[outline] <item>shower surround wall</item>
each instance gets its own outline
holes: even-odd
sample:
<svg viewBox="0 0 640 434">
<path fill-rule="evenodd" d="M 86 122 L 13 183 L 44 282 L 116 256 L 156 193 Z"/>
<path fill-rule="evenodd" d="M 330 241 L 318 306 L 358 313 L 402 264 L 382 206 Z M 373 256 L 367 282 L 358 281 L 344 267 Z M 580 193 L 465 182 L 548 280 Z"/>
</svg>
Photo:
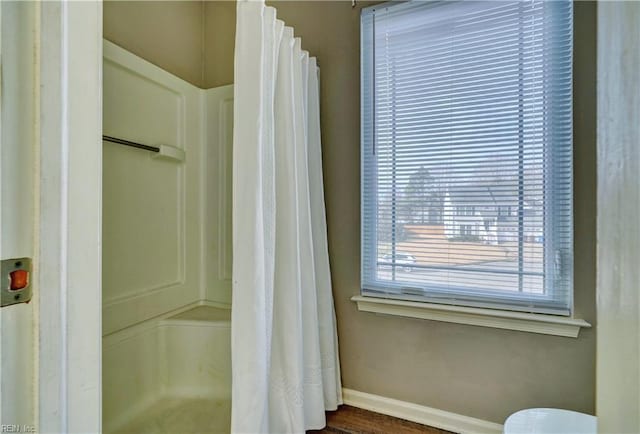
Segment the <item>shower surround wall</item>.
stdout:
<svg viewBox="0 0 640 434">
<path fill-rule="evenodd" d="M 185 150 L 186 158 L 184 162 L 169 161 L 151 158 L 150 152 L 105 141 L 103 148 L 103 333 L 107 334 L 199 300 L 203 281 L 201 272 L 204 224 L 201 208 L 201 199 L 204 195 L 204 185 L 201 178 L 204 172 L 202 104 L 200 90 L 110 43 L 104 45 L 103 134 L 151 145 L 166 144 Z"/>
<path fill-rule="evenodd" d="M 175 426 L 176 420 L 198 421 L 193 432 L 228 430 L 229 425 L 231 373 L 230 356 L 231 218 L 231 173 L 228 169 L 231 157 L 233 114 L 233 86 L 203 90 L 105 40 L 104 47 L 103 134 L 155 146 L 162 144 L 177 147 L 185 152 L 184 162 L 158 158 L 151 152 L 107 142 L 103 144 L 103 430 L 108 433 L 124 430 L 136 432 L 170 432 L 187 429 L 188 425 Z"/>
</svg>

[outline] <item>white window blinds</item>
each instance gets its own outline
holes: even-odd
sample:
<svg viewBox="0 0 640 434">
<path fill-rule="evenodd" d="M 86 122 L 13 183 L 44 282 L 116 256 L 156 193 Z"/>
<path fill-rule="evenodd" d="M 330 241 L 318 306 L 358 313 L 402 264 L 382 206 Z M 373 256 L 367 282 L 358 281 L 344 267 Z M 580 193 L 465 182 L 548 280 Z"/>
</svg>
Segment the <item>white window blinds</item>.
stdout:
<svg viewBox="0 0 640 434">
<path fill-rule="evenodd" d="M 362 291 L 367 295 L 563 314 L 571 313 L 573 255 L 572 210 L 572 5 L 570 1 L 508 1 L 412 2 L 378 5 L 362 11 Z"/>
</svg>

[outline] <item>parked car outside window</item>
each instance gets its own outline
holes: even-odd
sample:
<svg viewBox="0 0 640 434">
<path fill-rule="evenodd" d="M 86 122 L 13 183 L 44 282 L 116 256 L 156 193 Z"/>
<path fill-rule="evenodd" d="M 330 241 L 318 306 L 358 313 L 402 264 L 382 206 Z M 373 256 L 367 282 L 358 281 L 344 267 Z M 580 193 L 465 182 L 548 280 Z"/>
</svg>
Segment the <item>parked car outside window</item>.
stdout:
<svg viewBox="0 0 640 434">
<path fill-rule="evenodd" d="M 394 255 L 388 254 L 383 255 L 379 261 L 380 265 L 393 266 L 401 266 L 403 270 L 407 272 L 411 272 L 414 265 L 415 265 L 416 261 L 415 257 L 409 254 L 405 253 L 396 253 L 394 262 Z"/>
</svg>

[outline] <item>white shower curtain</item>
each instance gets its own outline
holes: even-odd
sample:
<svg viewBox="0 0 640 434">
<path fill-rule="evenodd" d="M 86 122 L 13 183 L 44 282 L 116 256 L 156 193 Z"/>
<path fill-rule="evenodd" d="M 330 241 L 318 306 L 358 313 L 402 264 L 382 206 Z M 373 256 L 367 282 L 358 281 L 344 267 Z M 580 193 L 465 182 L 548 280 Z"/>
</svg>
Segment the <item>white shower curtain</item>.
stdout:
<svg viewBox="0 0 640 434">
<path fill-rule="evenodd" d="M 331 288 L 326 232 L 320 136 L 318 67 L 315 59 L 301 49 L 301 40 L 293 37 L 293 30 L 277 20 L 275 9 L 265 6 L 263 1 L 239 0 L 237 6 L 235 59 L 233 189 L 232 412 L 232 433 L 293 433 L 325 427 L 325 410 L 334 410 L 342 402 L 335 318 Z"/>
</svg>

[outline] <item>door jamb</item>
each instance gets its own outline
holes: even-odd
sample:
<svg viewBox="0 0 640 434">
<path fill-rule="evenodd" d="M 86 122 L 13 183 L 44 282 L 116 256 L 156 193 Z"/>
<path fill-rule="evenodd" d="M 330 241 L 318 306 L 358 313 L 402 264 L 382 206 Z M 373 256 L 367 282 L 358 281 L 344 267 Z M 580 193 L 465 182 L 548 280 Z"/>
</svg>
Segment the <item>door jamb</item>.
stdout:
<svg viewBox="0 0 640 434">
<path fill-rule="evenodd" d="M 39 249 L 38 316 L 36 320 L 39 332 L 38 353 L 38 426 L 40 432 L 101 432 L 101 276 L 102 126 L 102 1 L 78 2 L 41 2 L 40 29 L 40 172 Z"/>
</svg>

